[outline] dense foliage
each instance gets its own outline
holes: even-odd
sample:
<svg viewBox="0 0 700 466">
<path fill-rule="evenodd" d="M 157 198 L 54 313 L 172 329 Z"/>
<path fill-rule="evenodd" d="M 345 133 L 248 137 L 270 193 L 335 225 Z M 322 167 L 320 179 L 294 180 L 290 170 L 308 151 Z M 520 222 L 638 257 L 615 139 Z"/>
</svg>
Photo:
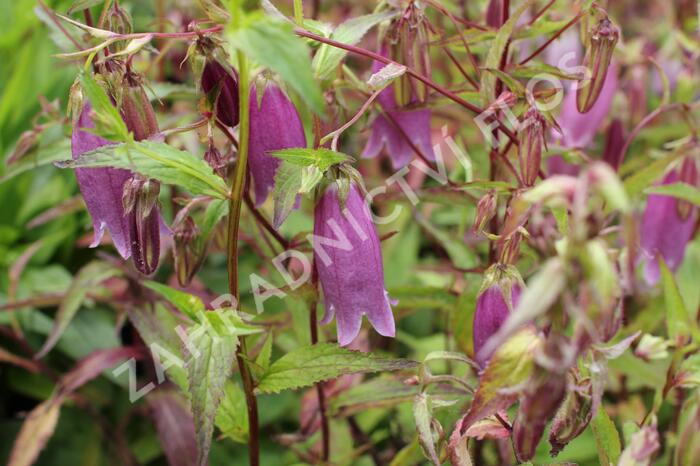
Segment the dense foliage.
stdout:
<svg viewBox="0 0 700 466">
<path fill-rule="evenodd" d="M 5 0 L 1 4 L 0 73 L 0 312 L 1 456 L 8 465 L 432 465 L 600 464 L 693 466 L 700 464 L 700 125 L 700 1 L 489 0 L 274 1 L 212 0 Z"/>
</svg>

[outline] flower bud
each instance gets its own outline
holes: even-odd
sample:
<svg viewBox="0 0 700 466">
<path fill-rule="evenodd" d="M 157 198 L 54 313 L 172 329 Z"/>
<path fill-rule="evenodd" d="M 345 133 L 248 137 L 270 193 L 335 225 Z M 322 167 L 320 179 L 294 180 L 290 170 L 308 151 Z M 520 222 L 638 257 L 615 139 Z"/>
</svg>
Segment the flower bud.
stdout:
<svg viewBox="0 0 700 466">
<path fill-rule="evenodd" d="M 211 168 L 212 168 L 213 172 L 225 179 L 227 178 L 228 168 L 228 160 L 221 153 L 216 147 L 211 139 L 209 141 L 208 147 L 204 155 L 204 159 Z"/>
<path fill-rule="evenodd" d="M 201 77 L 201 86 L 203 91 L 211 100 L 216 110 L 216 117 L 225 125 L 231 127 L 238 125 L 239 119 L 238 77 L 234 69 L 224 65 L 216 58 L 207 58 Z"/>
<path fill-rule="evenodd" d="M 537 371 L 541 373 L 533 376 L 529 382 L 521 399 L 519 408 L 514 422 L 512 435 L 516 455 L 520 462 L 526 462 L 533 458 L 538 444 L 544 432 L 545 427 L 560 405 L 566 394 L 566 378 L 559 374 L 554 374 L 544 371 Z"/>
<path fill-rule="evenodd" d="M 589 380 L 587 379 L 576 384 L 578 385 L 569 391 L 556 413 L 550 429 L 549 440 L 551 447 L 550 454 L 554 456 L 558 455 L 566 445 L 580 435 L 586 428 L 592 419 L 593 411 L 593 405 L 592 386 Z"/>
<path fill-rule="evenodd" d="M 586 113 L 590 110 L 597 100 L 603 87 L 614 50 L 620 35 L 620 30 L 606 17 L 599 22 L 589 33 L 588 49 L 585 62 L 590 74 L 587 81 L 583 83 L 579 82 L 577 88 L 577 107 L 580 113 Z"/>
<path fill-rule="evenodd" d="M 477 211 L 473 227 L 474 232 L 480 232 L 484 230 L 488 222 L 495 216 L 497 208 L 497 197 L 494 191 L 490 191 L 479 200 L 477 207 Z"/>
<path fill-rule="evenodd" d="M 542 149 L 545 144 L 545 133 L 547 124 L 545 119 L 542 115 L 535 107 L 531 107 L 526 113 L 519 129 L 519 143 L 518 154 L 520 166 L 520 172 L 523 183 L 528 187 L 533 186 L 536 181 L 539 174 L 542 156 Z"/>
<path fill-rule="evenodd" d="M 671 344 L 671 342 L 660 337 L 649 334 L 644 334 L 638 344 L 634 351 L 634 355 L 648 362 L 652 360 L 664 359 L 668 357 L 668 349 Z"/>
<path fill-rule="evenodd" d="M 128 71 L 124 77 L 124 88 L 122 89 L 120 111 L 123 119 L 129 131 L 133 134 L 136 141 L 145 140 L 158 133 L 159 129 L 154 110 L 137 75 Z"/>
<path fill-rule="evenodd" d="M 314 215 L 314 233 L 312 237 L 315 261 L 324 298 L 326 312 L 321 324 L 328 324 L 335 315 L 339 343 L 343 346 L 350 344 L 360 332 L 363 315 L 367 315 L 369 322 L 379 334 L 390 337 L 395 335 L 394 319 L 385 287 L 380 243 L 370 210 L 354 182 L 346 180 L 340 180 L 329 185 L 316 204 Z M 346 183 L 347 189 L 339 189 L 339 183 Z M 341 195 L 345 190 L 346 196 Z"/>
<path fill-rule="evenodd" d="M 389 36 L 391 55 L 394 60 L 412 69 L 422 76 L 430 76 L 431 72 L 429 53 L 429 39 L 427 26 L 422 9 L 418 6 L 417 2 L 410 2 L 399 19 L 395 20 L 392 24 Z M 407 106 L 416 100 L 422 103 L 426 101 L 429 89 L 425 84 L 411 77 L 407 73 L 394 80 L 393 87 L 397 104 L 401 107 Z"/>
<path fill-rule="evenodd" d="M 510 313 L 517 305 L 523 284 L 518 272 L 514 267 L 494 264 L 486 273 L 477 301 L 473 324 L 473 345 L 475 357 L 481 366 L 485 366 L 491 355 L 485 354 L 481 351 L 490 337 L 497 332 Z"/>
<path fill-rule="evenodd" d="M 653 460 L 660 448 L 660 438 L 655 419 L 652 424 L 643 427 L 637 432 L 632 435 L 628 444 L 619 457 L 618 466 L 649 466 L 653 464 Z"/>
<path fill-rule="evenodd" d="M 173 238 L 174 244 L 173 248 L 174 260 L 174 265 L 177 278 L 179 284 L 184 287 L 189 284 L 200 267 L 204 259 L 204 248 L 199 239 L 199 231 L 192 218 L 188 216 L 185 220 L 173 229 Z"/>
<path fill-rule="evenodd" d="M 123 202 L 124 214 L 128 223 L 131 242 L 131 251 L 135 267 L 140 272 L 146 275 L 152 274 L 156 269 L 159 261 L 160 249 L 160 217 L 157 206 L 158 197 L 160 186 L 157 181 L 146 179 L 139 175 L 135 175 L 124 184 Z"/>
<path fill-rule="evenodd" d="M 132 23 L 132 19 L 129 13 L 115 2 L 108 10 L 105 16 L 107 29 L 118 34 L 131 34 L 133 29 Z M 123 50 L 128 45 L 129 41 L 125 40 L 121 40 L 116 42 L 110 46 L 110 50 L 117 52 Z"/>
<path fill-rule="evenodd" d="M 499 28 L 504 24 L 503 17 L 503 0 L 490 0 L 490 1 L 487 7 L 486 16 L 486 22 L 489 27 L 495 28 Z"/>
<path fill-rule="evenodd" d="M 622 151 L 625 141 L 623 125 L 621 120 L 616 118 L 612 121 L 608 130 L 605 149 L 603 156 L 603 160 L 609 164 L 616 172 L 621 165 L 623 156 Z"/>
</svg>

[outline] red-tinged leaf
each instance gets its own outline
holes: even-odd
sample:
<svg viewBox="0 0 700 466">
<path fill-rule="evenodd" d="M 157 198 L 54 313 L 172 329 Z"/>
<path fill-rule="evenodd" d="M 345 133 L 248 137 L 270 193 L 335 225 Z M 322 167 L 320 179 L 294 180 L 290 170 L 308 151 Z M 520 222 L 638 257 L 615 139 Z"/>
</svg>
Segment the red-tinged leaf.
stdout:
<svg viewBox="0 0 700 466">
<path fill-rule="evenodd" d="M 194 424 L 189 404 L 185 398 L 174 391 L 161 389 L 149 394 L 147 399 L 161 444 L 170 466 L 188 466 L 195 464 L 197 452 Z"/>
<path fill-rule="evenodd" d="M 131 358 L 141 358 L 141 352 L 137 349 L 133 347 L 119 347 L 95 351 L 82 359 L 61 379 L 60 385 L 62 389 L 62 393 L 68 393 L 74 391 L 98 376 L 105 370 L 111 368 L 121 361 Z"/>
<path fill-rule="evenodd" d="M 63 397 L 52 397 L 35 407 L 29 414 L 22 426 L 18 435 L 15 440 L 8 462 L 8 466 L 29 466 L 35 462 L 39 454 L 53 434 L 59 418 Z"/>
<path fill-rule="evenodd" d="M 478 440 L 506 438 L 510 436 L 510 430 L 505 427 L 495 416 L 491 416 L 476 422 L 469 427 L 463 436 L 474 438 Z M 500 415 L 503 420 L 508 418 L 506 411 L 500 411 Z"/>
<path fill-rule="evenodd" d="M 471 407 L 465 416 L 457 422 L 448 446 L 448 452 L 453 461 L 462 461 L 454 464 L 470 464 L 465 462 L 466 443 L 465 434 L 474 423 L 481 420 L 509 407 L 518 399 L 518 394 L 513 389 L 525 382 L 530 375 L 534 365 L 534 352 L 540 340 L 532 327 L 524 327 L 503 343 L 492 356 L 486 368 L 480 376 L 480 384 L 474 396 Z"/>
</svg>

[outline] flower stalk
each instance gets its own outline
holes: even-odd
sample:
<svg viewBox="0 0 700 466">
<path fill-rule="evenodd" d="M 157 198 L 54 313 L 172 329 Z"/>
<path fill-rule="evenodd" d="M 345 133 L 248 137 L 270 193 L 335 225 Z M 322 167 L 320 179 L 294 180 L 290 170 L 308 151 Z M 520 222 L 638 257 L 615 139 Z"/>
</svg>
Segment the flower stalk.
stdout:
<svg viewBox="0 0 700 466">
<path fill-rule="evenodd" d="M 240 300 L 240 293 L 238 275 L 238 237 L 241 209 L 244 197 L 244 192 L 247 169 L 249 125 L 249 67 L 247 58 L 243 52 L 237 51 L 237 57 L 239 68 L 239 143 L 238 156 L 232 182 L 229 203 L 228 232 L 227 263 L 229 292 L 233 295 L 237 306 Z M 236 353 L 236 357 L 243 384 L 248 414 L 249 440 L 248 444 L 249 456 L 249 465 L 256 466 L 260 465 L 259 454 L 259 438 L 257 401 L 254 392 L 254 386 L 252 374 L 246 362 L 247 353 L 245 336 L 240 336 Z"/>
</svg>

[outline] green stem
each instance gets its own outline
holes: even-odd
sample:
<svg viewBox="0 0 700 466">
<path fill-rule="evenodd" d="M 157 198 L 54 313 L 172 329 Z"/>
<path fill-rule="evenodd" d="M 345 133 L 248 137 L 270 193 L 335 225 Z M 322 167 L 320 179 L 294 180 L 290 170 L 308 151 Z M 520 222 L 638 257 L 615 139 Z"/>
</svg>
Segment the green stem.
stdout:
<svg viewBox="0 0 700 466">
<path fill-rule="evenodd" d="M 227 263 L 229 291 L 234 296 L 236 307 L 240 301 L 240 293 L 238 275 L 238 234 L 240 223 L 241 208 L 243 202 L 247 165 L 249 138 L 249 71 L 247 59 L 243 52 L 238 51 L 237 56 L 239 67 L 239 89 L 240 117 L 238 157 L 233 178 L 229 206 Z M 257 402 L 254 392 L 254 384 L 251 372 L 246 362 L 247 356 L 246 341 L 244 336 L 240 336 L 236 353 L 236 357 L 244 388 L 248 414 L 249 436 L 249 465 L 254 466 L 259 466 L 259 435 Z"/>
<path fill-rule="evenodd" d="M 298 26 L 303 27 L 304 18 L 303 17 L 303 7 L 302 0 L 294 0 L 293 5 L 295 22 Z"/>
</svg>

